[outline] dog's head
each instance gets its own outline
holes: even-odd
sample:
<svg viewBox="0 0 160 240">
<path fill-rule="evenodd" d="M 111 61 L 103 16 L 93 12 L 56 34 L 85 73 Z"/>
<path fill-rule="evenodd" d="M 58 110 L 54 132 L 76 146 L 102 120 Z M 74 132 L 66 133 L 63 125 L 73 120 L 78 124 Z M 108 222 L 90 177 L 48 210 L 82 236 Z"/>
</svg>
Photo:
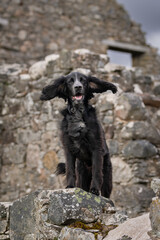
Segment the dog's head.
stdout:
<svg viewBox="0 0 160 240">
<path fill-rule="evenodd" d="M 117 91 L 117 87 L 113 84 L 112 83 L 100 80 L 98 78 L 91 76 L 87 76 L 81 73 L 77 72 L 71 72 L 71 73 L 65 76 L 63 76 L 57 79 L 51 84 L 43 88 L 42 93 L 40 99 L 43 100 L 49 100 L 54 98 L 55 97 L 59 97 L 69 101 L 80 102 L 91 99 L 93 97 L 94 97 L 93 93 L 101 93 L 110 90 L 114 93 L 118 92 Z"/>
</svg>

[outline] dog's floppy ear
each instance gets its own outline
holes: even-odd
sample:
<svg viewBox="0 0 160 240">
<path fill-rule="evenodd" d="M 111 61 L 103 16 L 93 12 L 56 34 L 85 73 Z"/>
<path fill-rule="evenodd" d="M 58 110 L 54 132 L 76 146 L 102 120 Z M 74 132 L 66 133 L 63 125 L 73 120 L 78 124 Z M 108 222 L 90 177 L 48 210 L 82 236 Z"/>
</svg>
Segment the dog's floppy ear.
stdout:
<svg viewBox="0 0 160 240">
<path fill-rule="evenodd" d="M 52 99 L 56 97 L 63 98 L 65 100 L 67 99 L 67 95 L 66 84 L 65 85 L 66 78 L 63 76 L 55 80 L 54 81 L 53 83 L 43 88 L 42 93 L 40 97 L 40 100 L 48 100 Z"/>
<path fill-rule="evenodd" d="M 88 76 L 89 87 L 89 91 L 91 94 L 96 93 L 100 93 L 104 92 L 108 90 L 110 90 L 115 94 L 117 91 L 117 87 L 113 84 L 109 82 L 103 81 L 97 78 L 92 76 Z"/>
</svg>

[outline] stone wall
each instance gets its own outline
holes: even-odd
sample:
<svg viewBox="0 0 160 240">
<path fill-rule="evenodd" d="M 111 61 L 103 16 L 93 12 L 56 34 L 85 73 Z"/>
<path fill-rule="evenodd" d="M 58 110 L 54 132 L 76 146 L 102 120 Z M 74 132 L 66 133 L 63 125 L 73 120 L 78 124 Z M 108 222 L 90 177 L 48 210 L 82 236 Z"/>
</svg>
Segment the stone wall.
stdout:
<svg viewBox="0 0 160 240">
<path fill-rule="evenodd" d="M 34 1 L 30 0 L 26 1 L 22 0 L 1 0 L 0 13 L 0 31 L 1 35 L 0 42 L 0 62 L 13 63 L 32 63 L 41 59 L 52 52 L 58 52 L 65 48 L 68 49 L 87 48 L 96 52 L 106 53 L 107 47 L 104 40 L 113 40 L 125 43 L 130 43 L 136 45 L 146 46 L 145 35 L 142 31 L 140 25 L 132 21 L 127 13 L 122 6 L 118 4 L 115 0 L 67 0 L 44 0 Z M 141 65 L 149 72 L 151 67 L 152 72 L 157 73 L 156 62 L 157 52 L 153 62 L 149 55 L 147 63 L 142 61 Z M 158 67 L 158 74 L 160 71 Z"/>
<path fill-rule="evenodd" d="M 109 92 L 98 95 L 92 100 L 92 104 L 96 107 L 99 118 L 104 128 L 112 159 L 113 167 L 113 179 L 114 183 L 113 192 L 111 197 L 118 208 L 127 210 L 128 214 L 134 216 L 145 211 L 147 211 L 153 195 L 150 185 L 151 180 L 160 174 L 160 164 L 159 160 L 160 156 L 160 136 L 159 131 L 160 115 L 160 111 L 153 102 L 144 104 L 143 102 L 145 93 L 150 94 L 153 99 L 159 99 L 160 91 L 159 76 L 151 75 L 144 75 L 141 69 L 127 69 L 121 66 L 110 64 L 106 55 L 101 54 L 97 54 L 88 50 L 83 49 L 72 51 L 64 51 L 59 54 L 48 55 L 44 60 L 36 63 L 28 69 L 25 65 L 14 64 L 10 65 L 5 64 L 0 66 L 0 108 L 1 112 L 0 123 L 0 172 L 0 201 L 12 201 L 37 189 L 54 189 L 64 187 L 65 185 L 64 177 L 56 177 L 54 173 L 56 166 L 58 162 L 65 161 L 62 146 L 60 140 L 59 124 L 61 120 L 60 110 L 66 105 L 61 99 L 56 99 L 46 102 L 41 102 L 39 98 L 42 88 L 52 80 L 73 70 L 77 70 L 87 74 L 92 74 L 104 80 L 114 82 L 118 87 L 118 93 L 115 95 Z"/>
</svg>

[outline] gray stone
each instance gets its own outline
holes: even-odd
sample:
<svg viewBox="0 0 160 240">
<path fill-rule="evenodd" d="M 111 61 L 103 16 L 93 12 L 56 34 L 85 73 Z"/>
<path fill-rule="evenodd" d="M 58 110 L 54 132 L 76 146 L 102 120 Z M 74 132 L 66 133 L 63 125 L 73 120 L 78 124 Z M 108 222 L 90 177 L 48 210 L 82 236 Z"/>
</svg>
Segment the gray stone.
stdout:
<svg viewBox="0 0 160 240">
<path fill-rule="evenodd" d="M 21 199 L 14 202 L 10 209 L 10 236 L 11 240 L 24 240 L 25 236 L 29 234 L 33 234 L 36 233 L 36 223 L 35 214 L 36 208 L 34 202 L 35 198 L 37 197 L 39 192 L 38 191 L 33 193 Z"/>
<path fill-rule="evenodd" d="M 52 239 L 57 238 L 62 228 L 64 223 L 70 223 L 76 220 L 89 223 L 94 222 L 98 219 L 99 215 L 103 212 L 108 213 L 115 212 L 112 201 L 108 199 L 91 194 L 77 188 L 73 189 L 57 190 L 47 190 L 37 191 L 32 193 L 27 196 L 15 201 L 11 207 L 10 212 L 10 234 L 11 240 L 18 240 L 29 239 L 37 239 L 41 240 L 46 239 Z M 94 236 L 94 234 L 86 234 L 86 236 Z M 74 236 L 78 236 L 76 232 Z M 62 233 L 60 237 L 64 236 Z M 80 239 L 78 238 L 72 238 L 75 239 Z"/>
<path fill-rule="evenodd" d="M 26 155 L 26 165 L 29 169 L 33 169 L 34 167 L 34 169 L 38 168 L 40 161 L 40 149 L 38 145 L 34 144 L 29 144 L 27 148 Z"/>
<path fill-rule="evenodd" d="M 126 185 L 128 183 L 132 180 L 134 176 L 132 170 L 130 166 L 118 156 L 114 156 L 110 159 L 112 160 L 113 172 L 113 183 L 118 183 L 116 184 L 120 183 L 124 185 Z"/>
<path fill-rule="evenodd" d="M 101 54 L 99 55 L 93 52 L 88 50 L 89 49 L 77 49 L 73 52 L 71 61 L 73 68 L 73 69 L 78 68 L 84 68 L 89 69 L 93 71 L 98 68 L 104 68 L 104 66 L 108 63 L 109 59 L 108 59 L 107 55 Z"/>
<path fill-rule="evenodd" d="M 122 138 L 127 140 L 132 139 L 132 140 L 141 139 L 145 139 L 154 144 L 159 144 L 160 142 L 160 135 L 157 129 L 151 124 L 147 122 L 141 121 L 133 122 L 131 121 L 123 127 L 121 132 L 120 134 Z"/>
<path fill-rule="evenodd" d="M 112 63 L 107 63 L 104 67 L 104 69 L 108 72 L 122 71 L 124 68 L 124 66 Z"/>
<path fill-rule="evenodd" d="M 135 94 L 131 93 L 124 93 L 120 95 L 117 101 L 116 112 L 116 116 L 124 120 L 144 120 L 146 117 L 146 110 L 141 98 Z"/>
<path fill-rule="evenodd" d="M 6 234 L 4 235 L 0 235 L 0 240 L 10 240 L 10 236 Z"/>
<path fill-rule="evenodd" d="M 95 236 L 93 233 L 85 231 L 81 229 L 77 229 L 66 227 L 64 227 L 61 232 L 58 239 L 61 240 L 83 240 L 81 239 L 90 240 L 95 240 Z M 103 239 L 102 236 L 97 236 L 97 238 L 96 239 L 99 240 Z"/>
<path fill-rule="evenodd" d="M 102 197 L 98 197 L 89 193 L 86 192 L 81 189 L 77 188 L 74 189 L 64 190 L 55 191 L 53 195 L 51 195 L 50 199 L 51 199 L 49 207 L 49 219 L 51 223 L 59 225 L 63 224 L 68 221 L 78 220 L 81 221 L 89 223 L 89 222 L 93 222 L 97 220 L 99 214 L 102 213 L 103 209 L 106 208 L 106 212 L 108 207 L 112 207 L 113 206 L 111 201 Z"/>
<path fill-rule="evenodd" d="M 160 198 L 156 197 L 152 199 L 152 202 L 150 206 L 150 219 L 151 223 L 152 231 L 156 236 L 160 238 Z"/>
<path fill-rule="evenodd" d="M 4 165 L 13 163 L 14 164 L 19 164 L 24 162 L 25 158 L 25 149 L 24 145 L 21 144 L 17 145 L 13 143 L 9 143 L 11 144 L 7 144 L 4 148 L 3 151 L 2 160 L 3 158 L 3 163 Z"/>
<path fill-rule="evenodd" d="M 115 204 L 116 207 L 118 203 L 119 206 L 122 206 L 121 209 L 126 212 L 129 217 L 135 217 L 139 214 L 149 211 L 150 204 L 154 195 L 153 190 L 143 184 L 125 184 L 125 183 L 121 185 L 118 183 L 114 185 L 114 190 L 112 193 L 111 197 Z"/>
<path fill-rule="evenodd" d="M 43 76 L 45 75 L 46 71 L 46 62 L 44 61 L 41 61 L 37 62 L 30 67 L 29 72 L 30 75 L 33 80 L 38 79 Z"/>
<path fill-rule="evenodd" d="M 158 84 L 154 87 L 153 91 L 155 95 L 160 95 L 160 84 Z"/>
<path fill-rule="evenodd" d="M 113 140 L 109 139 L 111 140 L 108 140 L 109 151 L 111 156 L 113 155 L 117 155 L 119 151 L 119 146 L 118 141 Z"/>
<path fill-rule="evenodd" d="M 151 187 L 157 196 L 158 195 L 160 194 L 160 179 L 156 178 L 154 179 L 153 179 L 151 183 Z"/>
<path fill-rule="evenodd" d="M 156 147 L 147 141 L 145 140 L 137 140 L 135 141 L 130 141 L 124 148 L 122 152 L 124 157 L 128 159 L 135 158 L 141 158 L 146 159 L 155 156 L 157 154 L 157 150 Z"/>
<path fill-rule="evenodd" d="M 6 235 L 9 229 L 9 207 L 11 204 L 12 203 L 2 202 L 4 203 L 0 203 L 0 240 L 1 238 L 1 237 L 4 233 Z M 7 239 L 7 235 L 6 238 L 2 238 L 2 239 Z"/>
<path fill-rule="evenodd" d="M 149 214 L 145 214 L 141 216 L 135 218 L 129 219 L 123 223 L 113 230 L 109 232 L 107 236 L 103 239 L 106 240 L 151 240 L 147 233 L 151 228 L 149 218 Z"/>
<path fill-rule="evenodd" d="M 101 214 L 100 219 L 103 225 L 104 224 L 106 226 L 117 225 L 115 226 L 122 224 L 120 223 L 124 223 L 128 218 L 127 214 L 125 213 L 127 212 L 121 211 L 116 211 L 118 212 L 111 214 L 113 215 L 105 214 Z"/>
<path fill-rule="evenodd" d="M 5 233 L 7 229 L 8 221 L 7 220 L 4 220 L 0 221 L 0 234 L 4 234 Z"/>
<path fill-rule="evenodd" d="M 0 18 L 0 25 L 3 26 L 7 26 L 9 23 L 8 19 Z"/>
<path fill-rule="evenodd" d="M 153 84 L 153 80 L 151 76 L 140 75 L 142 76 L 137 76 L 139 77 L 135 78 L 135 82 L 139 84 L 140 86 L 141 84 L 141 88 L 142 87 L 144 92 L 149 92 L 152 87 Z"/>
</svg>

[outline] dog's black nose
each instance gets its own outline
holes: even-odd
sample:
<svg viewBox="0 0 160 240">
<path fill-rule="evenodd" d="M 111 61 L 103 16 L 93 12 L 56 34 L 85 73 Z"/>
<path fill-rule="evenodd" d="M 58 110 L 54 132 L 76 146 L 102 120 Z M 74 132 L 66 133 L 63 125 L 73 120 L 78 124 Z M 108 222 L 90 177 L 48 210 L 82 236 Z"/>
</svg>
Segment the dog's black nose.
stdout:
<svg viewBox="0 0 160 240">
<path fill-rule="evenodd" d="M 76 87 L 75 85 L 75 90 L 78 91 L 79 91 L 83 88 L 82 87 L 81 85 L 77 85 Z"/>
</svg>

